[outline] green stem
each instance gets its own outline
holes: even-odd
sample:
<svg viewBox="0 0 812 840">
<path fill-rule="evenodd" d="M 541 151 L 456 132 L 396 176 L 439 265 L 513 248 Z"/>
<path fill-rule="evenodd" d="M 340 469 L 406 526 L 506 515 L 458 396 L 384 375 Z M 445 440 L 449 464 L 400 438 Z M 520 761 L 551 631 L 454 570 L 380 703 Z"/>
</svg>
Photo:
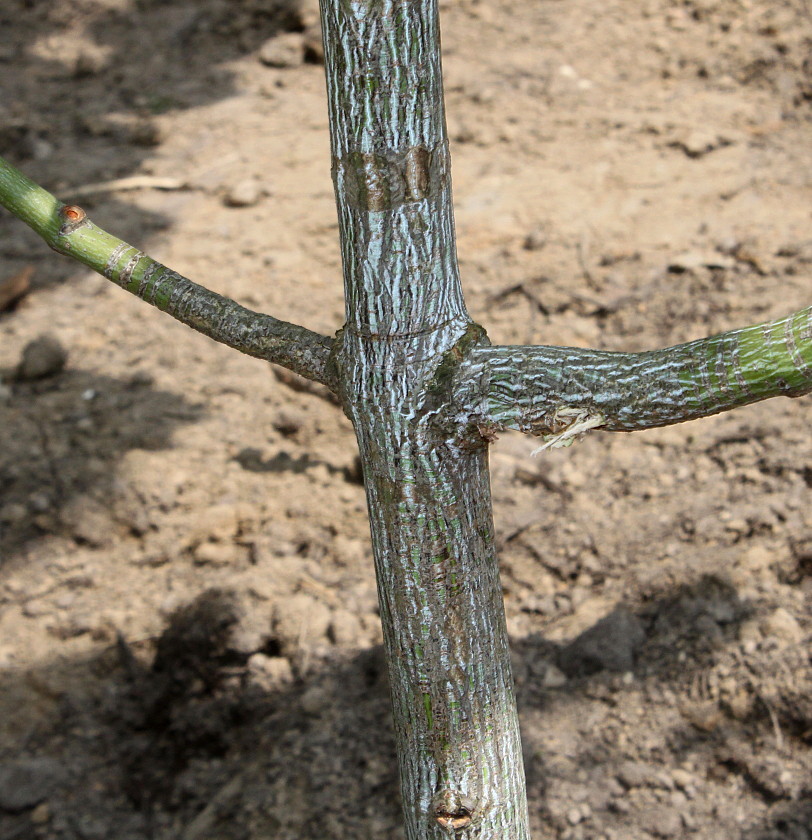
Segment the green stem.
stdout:
<svg viewBox="0 0 812 840">
<path fill-rule="evenodd" d="M 310 379 L 332 386 L 328 363 L 333 340 L 303 328 L 245 308 L 230 299 L 196 284 L 92 223 L 80 207 L 63 203 L 0 157 L 0 204 L 33 229 L 53 249 L 91 268 L 138 297 L 209 337 L 248 354 L 283 366 Z"/>
</svg>

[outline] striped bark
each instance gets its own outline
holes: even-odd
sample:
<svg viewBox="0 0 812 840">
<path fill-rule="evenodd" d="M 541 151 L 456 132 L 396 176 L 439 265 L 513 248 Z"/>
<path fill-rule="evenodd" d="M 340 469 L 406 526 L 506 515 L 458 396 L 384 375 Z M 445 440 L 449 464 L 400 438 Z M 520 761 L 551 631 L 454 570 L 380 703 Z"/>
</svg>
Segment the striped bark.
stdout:
<svg viewBox="0 0 812 840">
<path fill-rule="evenodd" d="M 342 399 L 356 430 L 364 471 L 381 612 L 389 669 L 408 840 L 437 840 L 455 832 L 459 837 L 522 840 L 528 836 L 523 769 L 502 596 L 494 545 L 486 450 L 478 436 L 472 449 L 451 441 L 436 422 L 436 395 L 444 372 L 483 335 L 468 316 L 463 303 L 455 249 L 447 138 L 444 123 L 437 11 L 434 0 L 322 2 L 334 182 L 338 207 L 345 284 L 346 324 L 336 343 L 335 361 Z"/>
<path fill-rule="evenodd" d="M 784 319 L 663 350 L 632 354 L 558 347 L 493 347 L 465 311 L 455 252 L 448 145 L 444 123 L 436 0 L 322 0 L 332 151 L 346 295 L 346 323 L 334 340 L 245 308 L 190 281 L 93 224 L 78 206 L 63 204 L 0 157 L 0 203 L 33 228 L 54 249 L 89 266 L 142 299 L 214 339 L 328 385 L 339 396 L 354 425 L 362 458 L 390 677 L 408 840 L 439 840 L 450 835 L 473 840 L 526 840 L 528 833 L 521 752 L 494 542 L 486 445 L 498 430 L 517 429 L 563 445 L 590 428 L 622 432 L 681 422 L 773 396 L 799 396 L 812 391 L 812 307 Z"/>
<path fill-rule="evenodd" d="M 776 396 L 798 397 L 812 390 L 812 306 L 782 319 L 655 351 L 624 353 L 565 347 L 477 346 L 456 369 L 451 399 L 445 408 L 452 425 L 467 417 L 462 433 L 477 431 L 485 435 L 508 429 L 544 436 L 561 434 L 574 418 L 593 417 L 593 426 L 609 431 L 631 431 L 689 421 Z"/>
</svg>

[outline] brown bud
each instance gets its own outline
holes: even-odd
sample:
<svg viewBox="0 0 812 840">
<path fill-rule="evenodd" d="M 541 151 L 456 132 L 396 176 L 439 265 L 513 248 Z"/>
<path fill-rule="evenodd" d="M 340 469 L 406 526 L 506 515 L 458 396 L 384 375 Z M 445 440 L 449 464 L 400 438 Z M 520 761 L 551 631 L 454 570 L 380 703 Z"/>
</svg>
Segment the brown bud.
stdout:
<svg viewBox="0 0 812 840">
<path fill-rule="evenodd" d="M 85 225 L 87 218 L 86 212 L 80 207 L 76 205 L 64 205 L 59 211 L 59 215 L 63 221 L 58 233 L 62 236 L 73 233 L 76 229 Z M 68 240 L 64 240 L 62 247 L 70 248 Z"/>
<path fill-rule="evenodd" d="M 60 209 L 60 214 L 65 221 L 73 225 L 83 221 L 86 217 L 85 211 L 80 207 L 76 205 L 65 205 Z"/>
</svg>

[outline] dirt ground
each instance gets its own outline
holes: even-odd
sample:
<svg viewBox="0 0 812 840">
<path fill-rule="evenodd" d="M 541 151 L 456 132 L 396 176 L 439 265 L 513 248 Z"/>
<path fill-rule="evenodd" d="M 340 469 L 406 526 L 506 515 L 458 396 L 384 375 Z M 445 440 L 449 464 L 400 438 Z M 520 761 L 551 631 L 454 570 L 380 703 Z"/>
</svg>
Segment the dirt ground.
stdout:
<svg viewBox="0 0 812 840">
<path fill-rule="evenodd" d="M 0 284 L 33 269 L 29 291 L 0 318 L 0 840 L 339 840 L 404 836 L 364 502 L 350 424 L 334 405 L 282 382 L 268 368 L 193 333 L 48 249 L 5 212 L 0 217 Z M 578 446 L 530 458 L 536 441 L 506 434 L 491 449 L 495 511 L 524 742 L 533 835 L 536 840 L 642 840 L 646 838 L 812 839 L 812 446 L 810 397 L 769 402 L 687 425 L 632 435 L 594 433 Z M 441 8 L 460 258 L 468 306 L 495 342 L 565 344 L 623 350 L 653 348 L 776 317 L 812 303 L 812 18 L 808 0 L 446 0 Z M 323 77 L 309 6 L 299 9 L 272 0 L 175 2 L 152 0 L 3 0 L 0 4 L 0 152 L 65 200 L 79 199 L 95 221 L 193 279 L 263 311 L 329 334 L 341 326 L 343 307 Z M 91 185 L 132 175 L 176 179 L 185 188 L 100 191 Z M 27 345 L 48 333 L 68 354 L 38 344 L 46 376 L 14 375 Z"/>
</svg>

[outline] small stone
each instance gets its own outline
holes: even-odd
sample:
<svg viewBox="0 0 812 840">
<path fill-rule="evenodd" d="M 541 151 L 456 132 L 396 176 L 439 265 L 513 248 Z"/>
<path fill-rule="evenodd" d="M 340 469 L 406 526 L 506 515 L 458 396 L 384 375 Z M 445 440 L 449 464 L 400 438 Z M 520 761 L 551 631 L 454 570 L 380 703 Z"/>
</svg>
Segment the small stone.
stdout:
<svg viewBox="0 0 812 840">
<path fill-rule="evenodd" d="M 318 685 L 314 685 L 306 690 L 300 699 L 300 705 L 303 711 L 311 715 L 317 715 L 324 709 L 332 704 L 333 700 L 327 690 Z"/>
<path fill-rule="evenodd" d="M 683 827 L 679 811 L 666 806 L 652 806 L 641 813 L 639 822 L 641 827 L 656 837 L 667 838 L 681 836 Z"/>
<path fill-rule="evenodd" d="M 64 507 L 62 515 L 65 523 L 70 527 L 73 538 L 79 543 L 97 547 L 109 544 L 113 536 L 113 532 L 109 512 L 93 500 L 87 497 L 77 497 Z"/>
<path fill-rule="evenodd" d="M 286 437 L 290 437 L 300 430 L 303 426 L 301 415 L 285 409 L 282 409 L 277 413 L 272 422 L 274 429 Z"/>
<path fill-rule="evenodd" d="M 546 245 L 548 241 L 548 235 L 544 228 L 537 228 L 526 236 L 523 246 L 526 250 L 535 251 L 543 249 Z"/>
<path fill-rule="evenodd" d="M 657 786 L 656 773 L 650 766 L 641 762 L 626 761 L 619 768 L 616 774 L 617 780 L 627 789 Z"/>
<path fill-rule="evenodd" d="M 104 53 L 100 51 L 90 51 L 84 50 L 77 58 L 74 65 L 73 74 L 75 78 L 84 78 L 97 75 L 105 68 L 106 60 Z"/>
<path fill-rule="evenodd" d="M 21 360 L 16 370 L 16 378 L 21 381 L 29 381 L 41 379 L 57 374 L 63 370 L 67 361 L 67 352 L 56 337 L 46 334 L 28 343 L 23 351 Z"/>
<path fill-rule="evenodd" d="M 627 672 L 632 670 L 634 665 L 634 656 L 645 640 L 646 636 L 642 621 L 627 610 L 619 608 L 603 618 L 584 632 L 562 650 L 559 655 L 559 666 L 564 673 L 570 676 L 581 673 L 588 674 L 604 669 L 619 672 Z"/>
<path fill-rule="evenodd" d="M 693 786 L 695 782 L 694 776 L 688 771 L 681 768 L 676 768 L 671 773 L 671 777 L 676 785 L 681 789 L 684 790 Z"/>
<path fill-rule="evenodd" d="M 54 611 L 49 604 L 41 600 L 30 600 L 25 603 L 22 608 L 22 614 L 28 618 L 37 618 L 51 613 Z"/>
<path fill-rule="evenodd" d="M 230 207 L 248 207 L 256 205 L 262 196 L 262 191 L 261 187 L 255 179 L 244 179 L 231 186 L 224 197 L 224 203 Z"/>
<path fill-rule="evenodd" d="M 305 39 L 302 33 L 296 32 L 289 32 L 277 35 L 264 43 L 259 52 L 259 60 L 267 66 L 279 68 L 290 68 L 299 66 L 304 63 L 305 53 Z"/>
<path fill-rule="evenodd" d="M 720 269 L 729 269 L 735 266 L 735 260 L 714 251 L 705 251 L 692 250 L 683 252 L 672 257 L 668 264 L 668 270 L 673 273 L 679 273 L 693 271 L 701 268 Z"/>
<path fill-rule="evenodd" d="M 355 613 L 345 609 L 338 609 L 334 611 L 331 623 L 329 629 L 329 635 L 334 644 L 346 647 L 358 647 L 363 633 L 360 621 Z"/>
<path fill-rule="evenodd" d="M 262 688 L 266 690 L 278 689 L 282 686 L 293 682 L 294 677 L 290 661 L 284 657 L 276 657 L 268 656 L 262 653 L 255 653 L 249 657 L 247 664 L 251 679 Z"/>
<path fill-rule="evenodd" d="M 262 604 L 258 608 L 252 604 L 252 608 L 243 607 L 239 612 L 238 620 L 232 628 L 228 646 L 230 650 L 247 657 L 265 649 L 272 636 L 271 618 L 270 613 L 266 605 Z M 251 603 L 247 599 L 245 603 Z"/>
<path fill-rule="evenodd" d="M 51 812 L 50 807 L 47 802 L 42 802 L 33 809 L 30 814 L 30 819 L 33 824 L 37 825 L 41 825 L 48 822 L 51 816 Z"/>
<path fill-rule="evenodd" d="M 281 645 L 283 654 L 296 653 L 302 648 L 318 643 L 326 638 L 332 617 L 329 609 L 325 604 L 313 597 L 304 593 L 299 593 L 276 603 L 274 608 L 273 629 L 275 637 Z"/>
<path fill-rule="evenodd" d="M 0 508 L 0 522 L 9 523 L 22 522 L 28 515 L 28 510 L 26 506 L 18 503 L 9 503 Z"/>
<path fill-rule="evenodd" d="M 722 715 L 718 705 L 715 701 L 710 700 L 691 703 L 687 703 L 680 707 L 680 711 L 682 715 L 691 725 L 700 730 L 706 732 L 712 732 L 719 726 L 722 721 Z"/>
<path fill-rule="evenodd" d="M 64 769 L 55 759 L 42 757 L 0 763 L 0 809 L 13 813 L 17 813 L 33 808 L 48 798 L 64 776 Z"/>
<path fill-rule="evenodd" d="M 158 146 L 164 138 L 160 126 L 152 120 L 148 119 L 139 119 L 129 128 L 128 135 L 128 139 L 131 144 L 137 146 L 147 148 Z"/>
<path fill-rule="evenodd" d="M 763 636 L 759 621 L 755 619 L 750 619 L 741 623 L 738 629 L 738 636 L 743 648 L 748 654 L 752 654 L 756 650 L 763 640 Z"/>
<path fill-rule="evenodd" d="M 567 676 L 558 668 L 554 664 L 549 664 L 545 671 L 543 679 L 543 687 L 551 689 L 560 688 L 566 684 L 568 680 Z"/>
<path fill-rule="evenodd" d="M 233 544 L 216 542 L 203 542 L 196 546 L 193 551 L 193 557 L 195 565 L 202 566 L 208 566 L 214 568 L 220 568 L 235 564 L 239 558 L 239 547 Z"/>
<path fill-rule="evenodd" d="M 797 620 L 786 608 L 779 608 L 761 621 L 761 629 L 765 636 L 771 637 L 779 642 L 781 647 L 800 643 L 804 637 L 803 631 Z"/>
<path fill-rule="evenodd" d="M 145 370 L 140 370 L 133 373 L 129 380 L 129 385 L 134 388 L 141 387 L 151 387 L 154 383 L 154 376 L 149 372 Z"/>
<path fill-rule="evenodd" d="M 574 807 L 567 810 L 567 820 L 570 825 L 575 826 L 581 822 L 582 816 L 579 808 Z"/>
<path fill-rule="evenodd" d="M 191 515 L 187 524 L 187 533 L 186 537 L 190 545 L 196 545 L 207 542 L 233 543 L 243 521 L 249 518 L 249 513 L 240 503 L 224 502 L 197 510 Z"/>
<path fill-rule="evenodd" d="M 688 157 L 695 158 L 699 158 L 724 145 L 729 145 L 729 141 L 720 138 L 715 132 L 704 130 L 696 130 L 691 132 L 681 140 L 676 141 L 673 145 L 681 149 Z"/>
</svg>

